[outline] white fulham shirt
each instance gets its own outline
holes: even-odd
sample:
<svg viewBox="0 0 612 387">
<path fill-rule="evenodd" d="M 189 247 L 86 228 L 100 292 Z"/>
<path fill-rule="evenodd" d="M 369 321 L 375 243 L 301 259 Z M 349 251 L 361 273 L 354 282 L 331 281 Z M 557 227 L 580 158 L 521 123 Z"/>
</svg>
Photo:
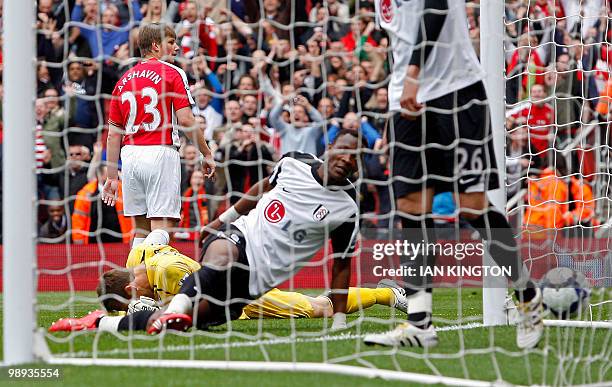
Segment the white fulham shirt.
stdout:
<svg viewBox="0 0 612 387">
<path fill-rule="evenodd" d="M 310 154 L 294 152 L 285 155 L 277 164 L 270 178 L 270 182 L 273 188 L 262 196 L 257 205 L 248 215 L 242 216 L 233 223 L 244 235 L 246 242 L 246 252 L 250 267 L 249 291 L 253 297 L 258 296 L 277 286 L 291 277 L 313 258 L 313 256 L 331 240 L 335 259 L 349 257 L 353 251 L 358 229 L 358 208 L 355 202 L 355 188 L 348 179 L 344 188 L 325 187 L 315 171 L 323 162 Z"/>
<path fill-rule="evenodd" d="M 430 54 L 420 71 L 420 85 L 416 101 L 423 103 L 476 83 L 484 78 L 484 74 L 469 37 L 465 0 L 448 0 L 448 10 L 443 11 L 446 15 L 443 26 Z M 375 0 L 375 5 L 377 20 L 381 27 L 385 29 L 389 36 L 393 55 L 393 68 L 389 88 L 390 111 L 397 111 L 401 109 L 400 102 L 406 71 L 412 55 L 424 12 L 425 0 Z M 427 12 L 441 12 L 436 9 Z"/>
</svg>

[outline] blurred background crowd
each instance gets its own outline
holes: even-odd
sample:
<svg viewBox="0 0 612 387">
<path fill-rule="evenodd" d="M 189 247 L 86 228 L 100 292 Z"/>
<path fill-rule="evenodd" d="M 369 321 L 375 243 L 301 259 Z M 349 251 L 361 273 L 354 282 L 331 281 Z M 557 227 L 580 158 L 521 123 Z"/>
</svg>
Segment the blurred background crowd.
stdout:
<svg viewBox="0 0 612 387">
<path fill-rule="evenodd" d="M 183 137 L 181 146 L 183 203 L 181 230 L 174 235 L 180 239 L 195 239 L 197 230 L 241 197 L 254 182 L 269 175 L 274 164 L 284 152 L 297 151 L 321 155 L 340 128 L 360 130 L 372 150 L 363 157 L 359 201 L 365 227 L 393 228 L 388 162 L 385 156 L 385 129 L 389 118 L 387 84 L 391 63 L 388 37 L 376 24 L 373 1 L 349 0 L 37 0 L 37 47 L 36 154 L 39 200 L 40 241 L 48 243 L 85 243 L 129 240 L 132 223 L 123 217 L 121 204 L 113 208 L 102 205 L 98 195 L 105 178 L 106 121 L 111 92 L 118 78 L 138 61 L 137 31 L 140 26 L 154 21 L 173 24 L 180 50 L 175 62 L 185 70 L 197 105 L 192 108 L 218 162 L 216 182 L 206 181 L 197 167 L 198 151 Z M 612 94 L 608 55 L 612 49 L 609 0 L 507 0 L 505 14 L 507 167 L 509 208 L 523 227 L 594 226 L 608 219 L 595 215 L 606 209 L 609 105 Z M 480 45 L 480 1 L 467 1 L 467 22 L 477 53 Z M 454 221 L 453 194 L 440 194 L 433 208 L 440 222 Z"/>
</svg>

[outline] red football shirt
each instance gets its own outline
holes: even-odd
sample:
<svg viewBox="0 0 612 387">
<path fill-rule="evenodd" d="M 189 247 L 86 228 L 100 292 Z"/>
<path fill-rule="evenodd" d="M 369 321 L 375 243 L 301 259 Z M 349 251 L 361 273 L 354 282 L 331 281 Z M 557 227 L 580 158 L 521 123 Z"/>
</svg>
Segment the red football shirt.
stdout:
<svg viewBox="0 0 612 387">
<path fill-rule="evenodd" d="M 529 131 L 529 141 L 538 153 L 550 148 L 550 141 L 549 137 L 551 126 L 554 122 L 554 109 L 548 104 L 546 103 L 539 106 L 534 104 L 530 104 L 512 116 L 516 118 L 521 117 L 526 118 Z"/>
<path fill-rule="evenodd" d="M 180 68 L 169 63 L 155 59 L 149 59 L 143 61 L 125 73 L 117 83 L 113 91 L 109 114 L 109 123 L 125 130 L 123 145 L 180 145 L 178 133 L 175 127 L 175 121 L 174 112 L 186 107 L 191 107 L 195 102 L 190 92 L 185 72 Z"/>
</svg>

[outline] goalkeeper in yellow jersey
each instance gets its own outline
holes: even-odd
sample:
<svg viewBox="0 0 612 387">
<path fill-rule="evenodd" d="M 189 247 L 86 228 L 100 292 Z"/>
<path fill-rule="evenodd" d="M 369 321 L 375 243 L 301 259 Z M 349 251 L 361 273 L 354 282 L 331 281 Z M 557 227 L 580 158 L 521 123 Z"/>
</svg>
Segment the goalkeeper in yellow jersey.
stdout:
<svg viewBox="0 0 612 387">
<path fill-rule="evenodd" d="M 110 312 L 124 312 L 131 313 L 142 310 L 157 310 L 169 301 L 181 288 L 184 278 L 200 269 L 200 264 L 166 244 L 152 244 L 145 242 L 131 250 L 126 263 L 126 269 L 114 269 L 104 273 L 98 286 L 97 293 L 106 310 Z M 275 318 L 281 319 L 298 318 L 314 318 L 331 317 L 333 313 L 333 306 L 330 298 L 324 295 L 313 297 L 296 292 L 282 291 L 274 288 L 244 308 L 240 319 Z M 390 280 L 382 280 L 376 289 L 364 288 L 349 288 L 347 303 L 347 313 L 353 313 L 370 307 L 376 304 L 389 306 L 406 312 L 405 291 Z M 101 311 L 96 311 L 80 319 L 70 318 L 62 319 L 52 325 L 50 331 L 93 329 L 98 326 L 103 329 L 108 326 L 113 327 L 121 320 L 122 316 L 107 316 Z M 154 241 L 167 243 L 163 230 L 156 230 L 151 235 Z M 155 238 L 155 233 L 163 233 L 161 238 Z"/>
</svg>

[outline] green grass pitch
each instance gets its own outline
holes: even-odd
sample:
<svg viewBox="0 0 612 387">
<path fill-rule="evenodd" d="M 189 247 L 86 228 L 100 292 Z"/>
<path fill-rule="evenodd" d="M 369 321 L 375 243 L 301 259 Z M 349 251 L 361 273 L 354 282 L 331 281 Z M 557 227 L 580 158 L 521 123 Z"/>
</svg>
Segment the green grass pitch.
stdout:
<svg viewBox="0 0 612 387">
<path fill-rule="evenodd" d="M 151 368 L 63 366 L 62 386 L 105 385 L 122 385 L 127 380 L 138 381 L 138 386 L 206 385 L 311 386 L 319 382 L 321 386 L 351 385 L 355 386 L 381 384 L 383 381 L 329 374 L 280 372 L 274 373 L 154 368 L 163 359 L 326 362 L 491 381 L 500 378 L 511 384 L 578 384 L 598 382 L 612 382 L 612 329 L 548 328 L 539 348 L 533 351 L 523 352 L 516 347 L 514 327 L 455 329 L 460 315 L 465 323 L 480 321 L 482 302 L 481 290 L 463 289 L 459 297 L 456 289 L 435 289 L 434 294 L 434 307 L 440 341 L 436 348 L 427 352 L 422 349 L 404 348 L 398 350 L 364 346 L 360 337 L 366 333 L 384 331 L 405 316 L 380 305 L 350 316 L 349 323 L 356 323 L 353 327 L 341 333 L 324 332 L 331 324 L 331 320 L 315 319 L 234 321 L 231 325 L 232 334 L 227 336 L 228 326 L 215 327 L 209 331 L 183 336 L 168 334 L 163 337 L 148 337 L 142 333 L 116 336 L 91 332 L 79 332 L 75 334 L 55 334 L 47 342 L 51 351 L 58 356 L 91 356 L 94 347 L 101 358 L 128 358 L 151 359 Z M 59 318 L 71 315 L 80 316 L 95 308 L 93 293 L 78 292 L 76 300 L 70 300 L 70 293 L 40 293 L 38 297 L 39 311 L 39 326 L 46 327 Z M 605 319 L 612 319 L 612 306 L 605 303 L 597 313 Z M 407 385 L 399 382 L 385 382 L 385 385 Z M 610 299 L 610 289 L 605 298 Z M 388 321 L 393 315 L 395 322 Z M 0 379 L 2 385 L 9 383 Z"/>
</svg>

